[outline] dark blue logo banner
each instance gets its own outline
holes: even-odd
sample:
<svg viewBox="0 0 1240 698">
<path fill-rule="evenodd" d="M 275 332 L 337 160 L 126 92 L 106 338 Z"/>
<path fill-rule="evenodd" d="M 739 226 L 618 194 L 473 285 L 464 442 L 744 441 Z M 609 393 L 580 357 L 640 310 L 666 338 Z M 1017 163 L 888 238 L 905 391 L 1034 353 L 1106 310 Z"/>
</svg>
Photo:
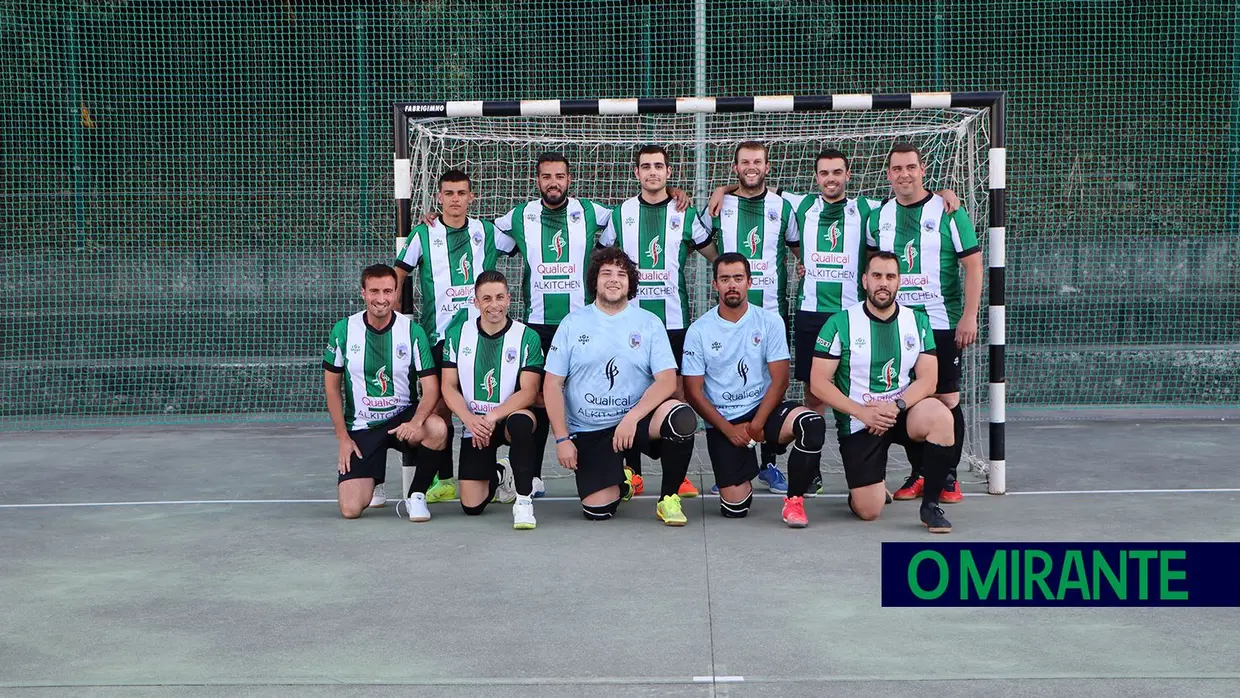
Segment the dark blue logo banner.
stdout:
<svg viewBox="0 0 1240 698">
<path fill-rule="evenodd" d="M 1240 605 L 1240 543 L 1083 543 L 1079 542 L 1003 543 L 900 543 L 882 543 L 882 603 L 883 607 L 936 606 L 1027 606 L 1102 607 L 1135 606 L 1235 607 Z"/>
</svg>

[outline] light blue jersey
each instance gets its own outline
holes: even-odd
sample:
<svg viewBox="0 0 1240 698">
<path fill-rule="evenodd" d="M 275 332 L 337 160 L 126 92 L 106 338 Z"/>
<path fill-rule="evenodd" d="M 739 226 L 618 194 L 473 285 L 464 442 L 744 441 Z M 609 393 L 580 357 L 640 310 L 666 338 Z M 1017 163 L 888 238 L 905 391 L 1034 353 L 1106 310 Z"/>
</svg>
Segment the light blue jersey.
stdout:
<svg viewBox="0 0 1240 698">
<path fill-rule="evenodd" d="M 682 376 L 705 376 L 704 387 L 705 396 L 725 419 L 731 421 L 755 409 L 761 402 L 772 384 L 768 363 L 790 359 L 784 322 L 778 314 L 752 304 L 736 324 L 720 317 L 718 305 L 692 323 L 686 334 L 682 364 Z"/>
<path fill-rule="evenodd" d="M 654 381 L 653 374 L 676 367 L 667 332 L 659 317 L 630 303 L 626 309 L 615 315 L 607 315 L 593 303 L 571 313 L 559 324 L 546 359 L 545 372 L 565 378 L 566 417 L 570 432 L 589 432 L 615 427 L 640 399 Z"/>
</svg>

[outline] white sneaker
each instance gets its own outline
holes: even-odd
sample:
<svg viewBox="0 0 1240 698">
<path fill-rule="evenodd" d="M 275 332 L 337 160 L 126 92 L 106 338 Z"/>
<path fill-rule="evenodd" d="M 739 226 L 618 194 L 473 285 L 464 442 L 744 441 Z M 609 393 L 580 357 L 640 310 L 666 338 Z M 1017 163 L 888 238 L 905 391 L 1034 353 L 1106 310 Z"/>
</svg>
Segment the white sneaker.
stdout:
<svg viewBox="0 0 1240 698">
<path fill-rule="evenodd" d="M 514 502 L 518 495 L 515 489 L 514 477 L 511 465 L 509 459 L 505 458 L 497 460 L 497 465 L 502 466 L 503 470 L 495 496 L 495 500 L 505 504 Z"/>
<path fill-rule="evenodd" d="M 532 498 L 518 495 L 513 506 L 513 527 L 517 530 L 533 530 L 536 526 L 536 522 Z"/>
<path fill-rule="evenodd" d="M 532 480 L 532 497 L 537 498 L 545 496 L 546 492 L 545 485 L 543 479 L 539 477 L 534 477 Z"/>
<path fill-rule="evenodd" d="M 424 522 L 429 521 L 431 517 L 426 500 L 426 494 L 415 492 L 411 494 L 406 502 L 410 521 L 413 522 Z"/>
<path fill-rule="evenodd" d="M 383 484 L 378 484 L 373 491 L 372 499 L 369 505 L 369 508 L 380 508 L 385 506 L 387 502 L 387 496 Z"/>
</svg>

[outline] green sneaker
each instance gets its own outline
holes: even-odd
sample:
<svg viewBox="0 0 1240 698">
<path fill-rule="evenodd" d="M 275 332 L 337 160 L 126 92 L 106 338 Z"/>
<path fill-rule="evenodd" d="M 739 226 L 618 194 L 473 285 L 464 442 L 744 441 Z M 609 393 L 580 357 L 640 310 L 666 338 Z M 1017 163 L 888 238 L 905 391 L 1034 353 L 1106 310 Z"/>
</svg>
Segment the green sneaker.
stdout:
<svg viewBox="0 0 1240 698">
<path fill-rule="evenodd" d="M 631 468 L 625 466 L 624 469 L 625 479 L 625 483 L 627 486 L 627 493 L 623 495 L 622 500 L 626 502 L 632 498 L 634 489 L 633 480 L 634 474 Z"/>
<path fill-rule="evenodd" d="M 681 498 L 677 495 L 670 495 L 663 498 L 657 505 L 657 517 L 668 526 L 683 526 L 687 523 L 687 519 L 683 513 L 681 505 Z"/>
<path fill-rule="evenodd" d="M 458 499 L 457 489 L 454 480 L 447 480 L 441 481 L 436 477 L 434 482 L 428 490 L 426 496 L 426 502 L 431 503 L 454 501 Z"/>
</svg>

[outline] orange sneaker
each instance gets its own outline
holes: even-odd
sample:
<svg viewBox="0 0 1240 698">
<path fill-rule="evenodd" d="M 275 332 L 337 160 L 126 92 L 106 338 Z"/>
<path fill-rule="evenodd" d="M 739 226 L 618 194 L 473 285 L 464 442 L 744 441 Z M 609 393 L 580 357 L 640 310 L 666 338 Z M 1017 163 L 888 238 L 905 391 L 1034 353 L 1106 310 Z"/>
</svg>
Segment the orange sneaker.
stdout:
<svg viewBox="0 0 1240 698">
<path fill-rule="evenodd" d="M 632 494 L 635 496 L 642 495 L 644 491 L 644 481 L 641 475 L 637 474 L 634 474 L 631 479 Z"/>
<path fill-rule="evenodd" d="M 700 494 L 687 476 L 680 486 L 677 494 L 682 498 L 692 498 L 696 497 Z"/>
<path fill-rule="evenodd" d="M 807 527 L 808 522 L 804 507 L 803 497 L 785 497 L 782 513 L 783 520 L 790 528 L 802 528 Z"/>
<path fill-rule="evenodd" d="M 920 477 L 914 479 L 911 475 L 905 482 L 902 487 L 894 493 L 893 499 L 899 501 L 904 501 L 918 499 L 922 496 L 924 485 L 924 480 Z"/>
<path fill-rule="evenodd" d="M 963 500 L 963 495 L 960 489 L 958 481 L 953 481 L 950 486 L 943 489 L 940 496 L 940 503 L 947 504 L 952 504 L 959 503 Z"/>
</svg>

